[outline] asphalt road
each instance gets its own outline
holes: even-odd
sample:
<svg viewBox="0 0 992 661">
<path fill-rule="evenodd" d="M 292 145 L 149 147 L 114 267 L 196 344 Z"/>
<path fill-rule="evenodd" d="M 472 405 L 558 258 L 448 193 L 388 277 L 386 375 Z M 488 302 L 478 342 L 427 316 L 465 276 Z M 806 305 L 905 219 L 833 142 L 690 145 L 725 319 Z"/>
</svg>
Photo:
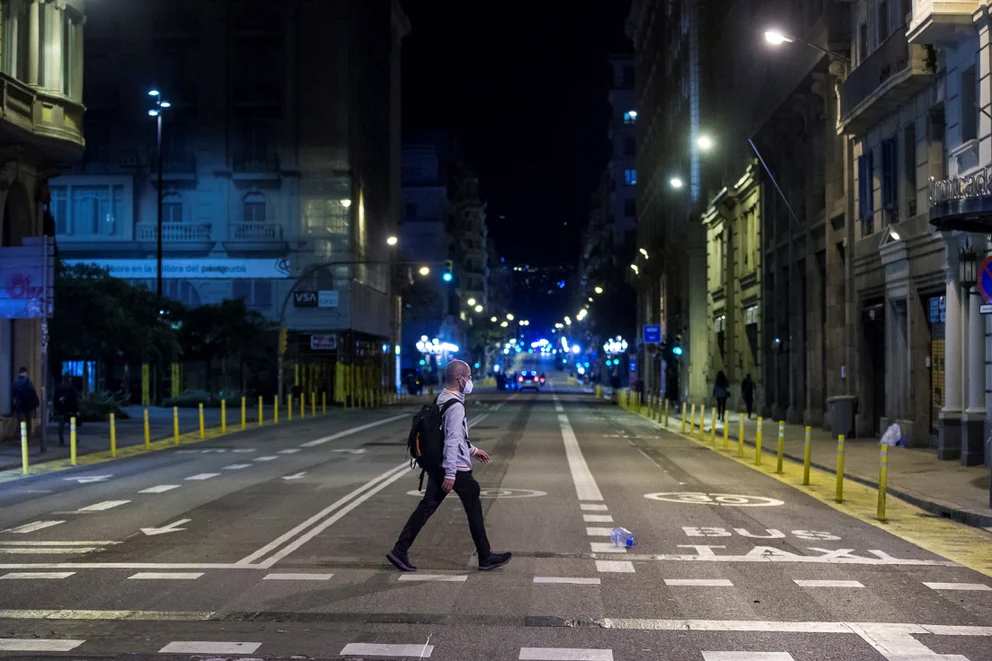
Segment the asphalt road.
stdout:
<svg viewBox="0 0 992 661">
<path fill-rule="evenodd" d="M 343 414 L 244 432 L 221 440 L 0 484 L 0 657 L 159 657 L 374 658 L 471 661 L 484 659 L 778 661 L 814 659 L 992 661 L 992 579 L 818 502 L 804 493 L 578 391 L 560 388 L 535 394 L 479 394 L 468 406 L 474 441 L 493 455 L 494 463 L 477 469 L 493 549 L 513 551 L 515 560 L 499 571 L 480 574 L 461 507 L 454 495 L 439 509 L 410 552 L 419 572 L 401 576 L 383 558 L 417 501 L 417 472 L 407 469 L 404 441 L 414 406 Z M 634 532 L 638 545 L 624 550 L 609 545 L 608 529 L 620 525 Z"/>
</svg>

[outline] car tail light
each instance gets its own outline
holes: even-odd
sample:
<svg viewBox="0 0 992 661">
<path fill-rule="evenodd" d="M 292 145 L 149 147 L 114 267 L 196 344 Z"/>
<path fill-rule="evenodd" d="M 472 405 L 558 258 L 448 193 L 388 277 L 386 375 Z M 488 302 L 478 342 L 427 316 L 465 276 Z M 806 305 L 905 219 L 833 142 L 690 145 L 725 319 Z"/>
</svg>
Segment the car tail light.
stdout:
<svg viewBox="0 0 992 661">
<path fill-rule="evenodd" d="M 518 381 L 521 383 L 525 382 L 523 377 L 519 377 Z"/>
<path fill-rule="evenodd" d="M 543 385 L 545 382 L 545 378 L 541 378 L 540 381 Z"/>
</svg>

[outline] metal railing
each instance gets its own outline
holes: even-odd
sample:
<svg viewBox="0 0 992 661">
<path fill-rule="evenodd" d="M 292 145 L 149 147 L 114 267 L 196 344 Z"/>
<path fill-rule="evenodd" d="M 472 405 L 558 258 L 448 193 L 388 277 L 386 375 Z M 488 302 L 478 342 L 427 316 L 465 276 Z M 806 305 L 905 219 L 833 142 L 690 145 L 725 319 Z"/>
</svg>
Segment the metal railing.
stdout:
<svg viewBox="0 0 992 661">
<path fill-rule="evenodd" d="M 228 228 L 228 240 L 234 242 L 243 242 L 281 241 L 283 237 L 283 228 L 281 224 L 275 223 L 244 222 L 230 224 Z"/>
<path fill-rule="evenodd" d="M 163 223 L 163 242 L 191 242 L 195 241 L 204 242 L 211 240 L 211 224 L 171 223 Z M 140 241 L 157 241 L 158 237 L 157 225 L 151 224 L 145 225 L 139 224 L 136 228 L 136 239 Z"/>
</svg>

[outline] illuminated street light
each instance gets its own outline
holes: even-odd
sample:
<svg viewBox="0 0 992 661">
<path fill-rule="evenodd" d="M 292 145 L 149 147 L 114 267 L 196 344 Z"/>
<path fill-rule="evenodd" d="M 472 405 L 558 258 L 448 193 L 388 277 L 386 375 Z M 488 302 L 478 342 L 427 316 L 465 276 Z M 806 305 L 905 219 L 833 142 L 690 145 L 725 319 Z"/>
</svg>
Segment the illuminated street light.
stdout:
<svg viewBox="0 0 992 661">
<path fill-rule="evenodd" d="M 493 323 L 496 323 L 498 320 L 499 319 L 495 316 L 494 316 L 489 320 Z"/>
<path fill-rule="evenodd" d="M 632 119 L 636 119 L 636 118 L 638 114 L 636 110 L 631 110 L 627 113 Z"/>
<path fill-rule="evenodd" d="M 148 115 L 152 117 L 158 117 L 160 113 L 158 109 L 152 109 L 148 111 Z"/>
<path fill-rule="evenodd" d="M 513 321 L 515 316 L 509 313 L 506 315 L 506 319 L 510 321 Z"/>
<path fill-rule="evenodd" d="M 398 238 L 395 236 L 389 236 L 386 241 L 387 245 L 391 246 L 395 246 L 398 242 Z"/>
<path fill-rule="evenodd" d="M 571 319 L 567 316 L 565 316 L 564 319 L 565 324 L 570 326 L 572 323 Z"/>
<path fill-rule="evenodd" d="M 477 313 L 481 313 L 483 310 L 484 309 L 482 305 L 477 305 L 474 307 L 474 311 Z"/>
<path fill-rule="evenodd" d="M 160 92 L 156 89 L 152 89 L 148 91 L 148 95 L 151 96 L 156 97 L 160 96 Z"/>
<path fill-rule="evenodd" d="M 635 264 L 631 264 L 630 266 L 633 271 L 637 274 L 639 275 L 639 269 L 637 265 Z"/>
<path fill-rule="evenodd" d="M 430 274 L 430 268 L 426 266 L 422 266 L 419 270 L 419 274 L 423 276 L 426 276 Z"/>
<path fill-rule="evenodd" d="M 683 186 L 683 182 L 681 178 L 677 177 L 672 177 L 670 180 L 670 186 L 674 189 L 681 189 Z"/>
<path fill-rule="evenodd" d="M 769 29 L 764 32 L 764 38 L 767 43 L 773 46 L 779 46 L 786 43 L 792 43 L 796 42 L 801 43 L 820 52 L 849 65 L 851 64 L 850 59 L 844 55 L 819 46 L 814 43 L 808 41 L 785 33 L 777 29 Z"/>
<path fill-rule="evenodd" d="M 348 208 L 351 206 L 352 202 L 350 199 L 344 199 L 340 200 L 340 203 L 343 207 Z"/>
<path fill-rule="evenodd" d="M 475 298 L 469 298 L 467 301 L 468 306 L 473 307 L 471 306 L 475 306 L 477 302 Z"/>
<path fill-rule="evenodd" d="M 773 29 L 765 31 L 764 36 L 765 40 L 768 44 L 777 46 L 786 43 L 792 43 L 796 40 L 776 29 Z"/>
<path fill-rule="evenodd" d="M 646 260 L 650 258 L 649 257 L 648 253 L 645 249 L 641 248 L 640 247 L 639 252 L 642 254 Z"/>
<path fill-rule="evenodd" d="M 597 295 L 602 294 L 604 290 L 603 289 L 602 287 L 598 286 L 594 288 L 594 290 Z"/>
<path fill-rule="evenodd" d="M 698 148 L 703 151 L 709 151 L 713 146 L 713 142 L 712 138 L 707 135 L 702 135 L 697 138 L 696 144 Z"/>
<path fill-rule="evenodd" d="M 504 321 L 499 325 L 503 328 L 507 328 L 509 324 L 508 323 L 507 321 Z"/>
<path fill-rule="evenodd" d="M 588 301 L 591 302 L 595 301 L 594 300 L 592 297 L 588 297 Z"/>
</svg>

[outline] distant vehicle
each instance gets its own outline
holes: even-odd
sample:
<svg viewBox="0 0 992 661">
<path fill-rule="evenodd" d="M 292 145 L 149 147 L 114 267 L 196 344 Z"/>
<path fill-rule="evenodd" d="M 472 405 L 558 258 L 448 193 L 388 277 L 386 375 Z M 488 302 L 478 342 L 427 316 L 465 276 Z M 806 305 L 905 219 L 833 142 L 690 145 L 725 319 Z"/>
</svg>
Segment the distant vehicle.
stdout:
<svg viewBox="0 0 992 661">
<path fill-rule="evenodd" d="M 538 375 L 536 371 L 522 371 L 518 377 L 518 390 L 522 391 L 526 389 L 532 389 L 539 392 L 541 388 L 545 383 L 546 379 L 544 374 Z"/>
</svg>

